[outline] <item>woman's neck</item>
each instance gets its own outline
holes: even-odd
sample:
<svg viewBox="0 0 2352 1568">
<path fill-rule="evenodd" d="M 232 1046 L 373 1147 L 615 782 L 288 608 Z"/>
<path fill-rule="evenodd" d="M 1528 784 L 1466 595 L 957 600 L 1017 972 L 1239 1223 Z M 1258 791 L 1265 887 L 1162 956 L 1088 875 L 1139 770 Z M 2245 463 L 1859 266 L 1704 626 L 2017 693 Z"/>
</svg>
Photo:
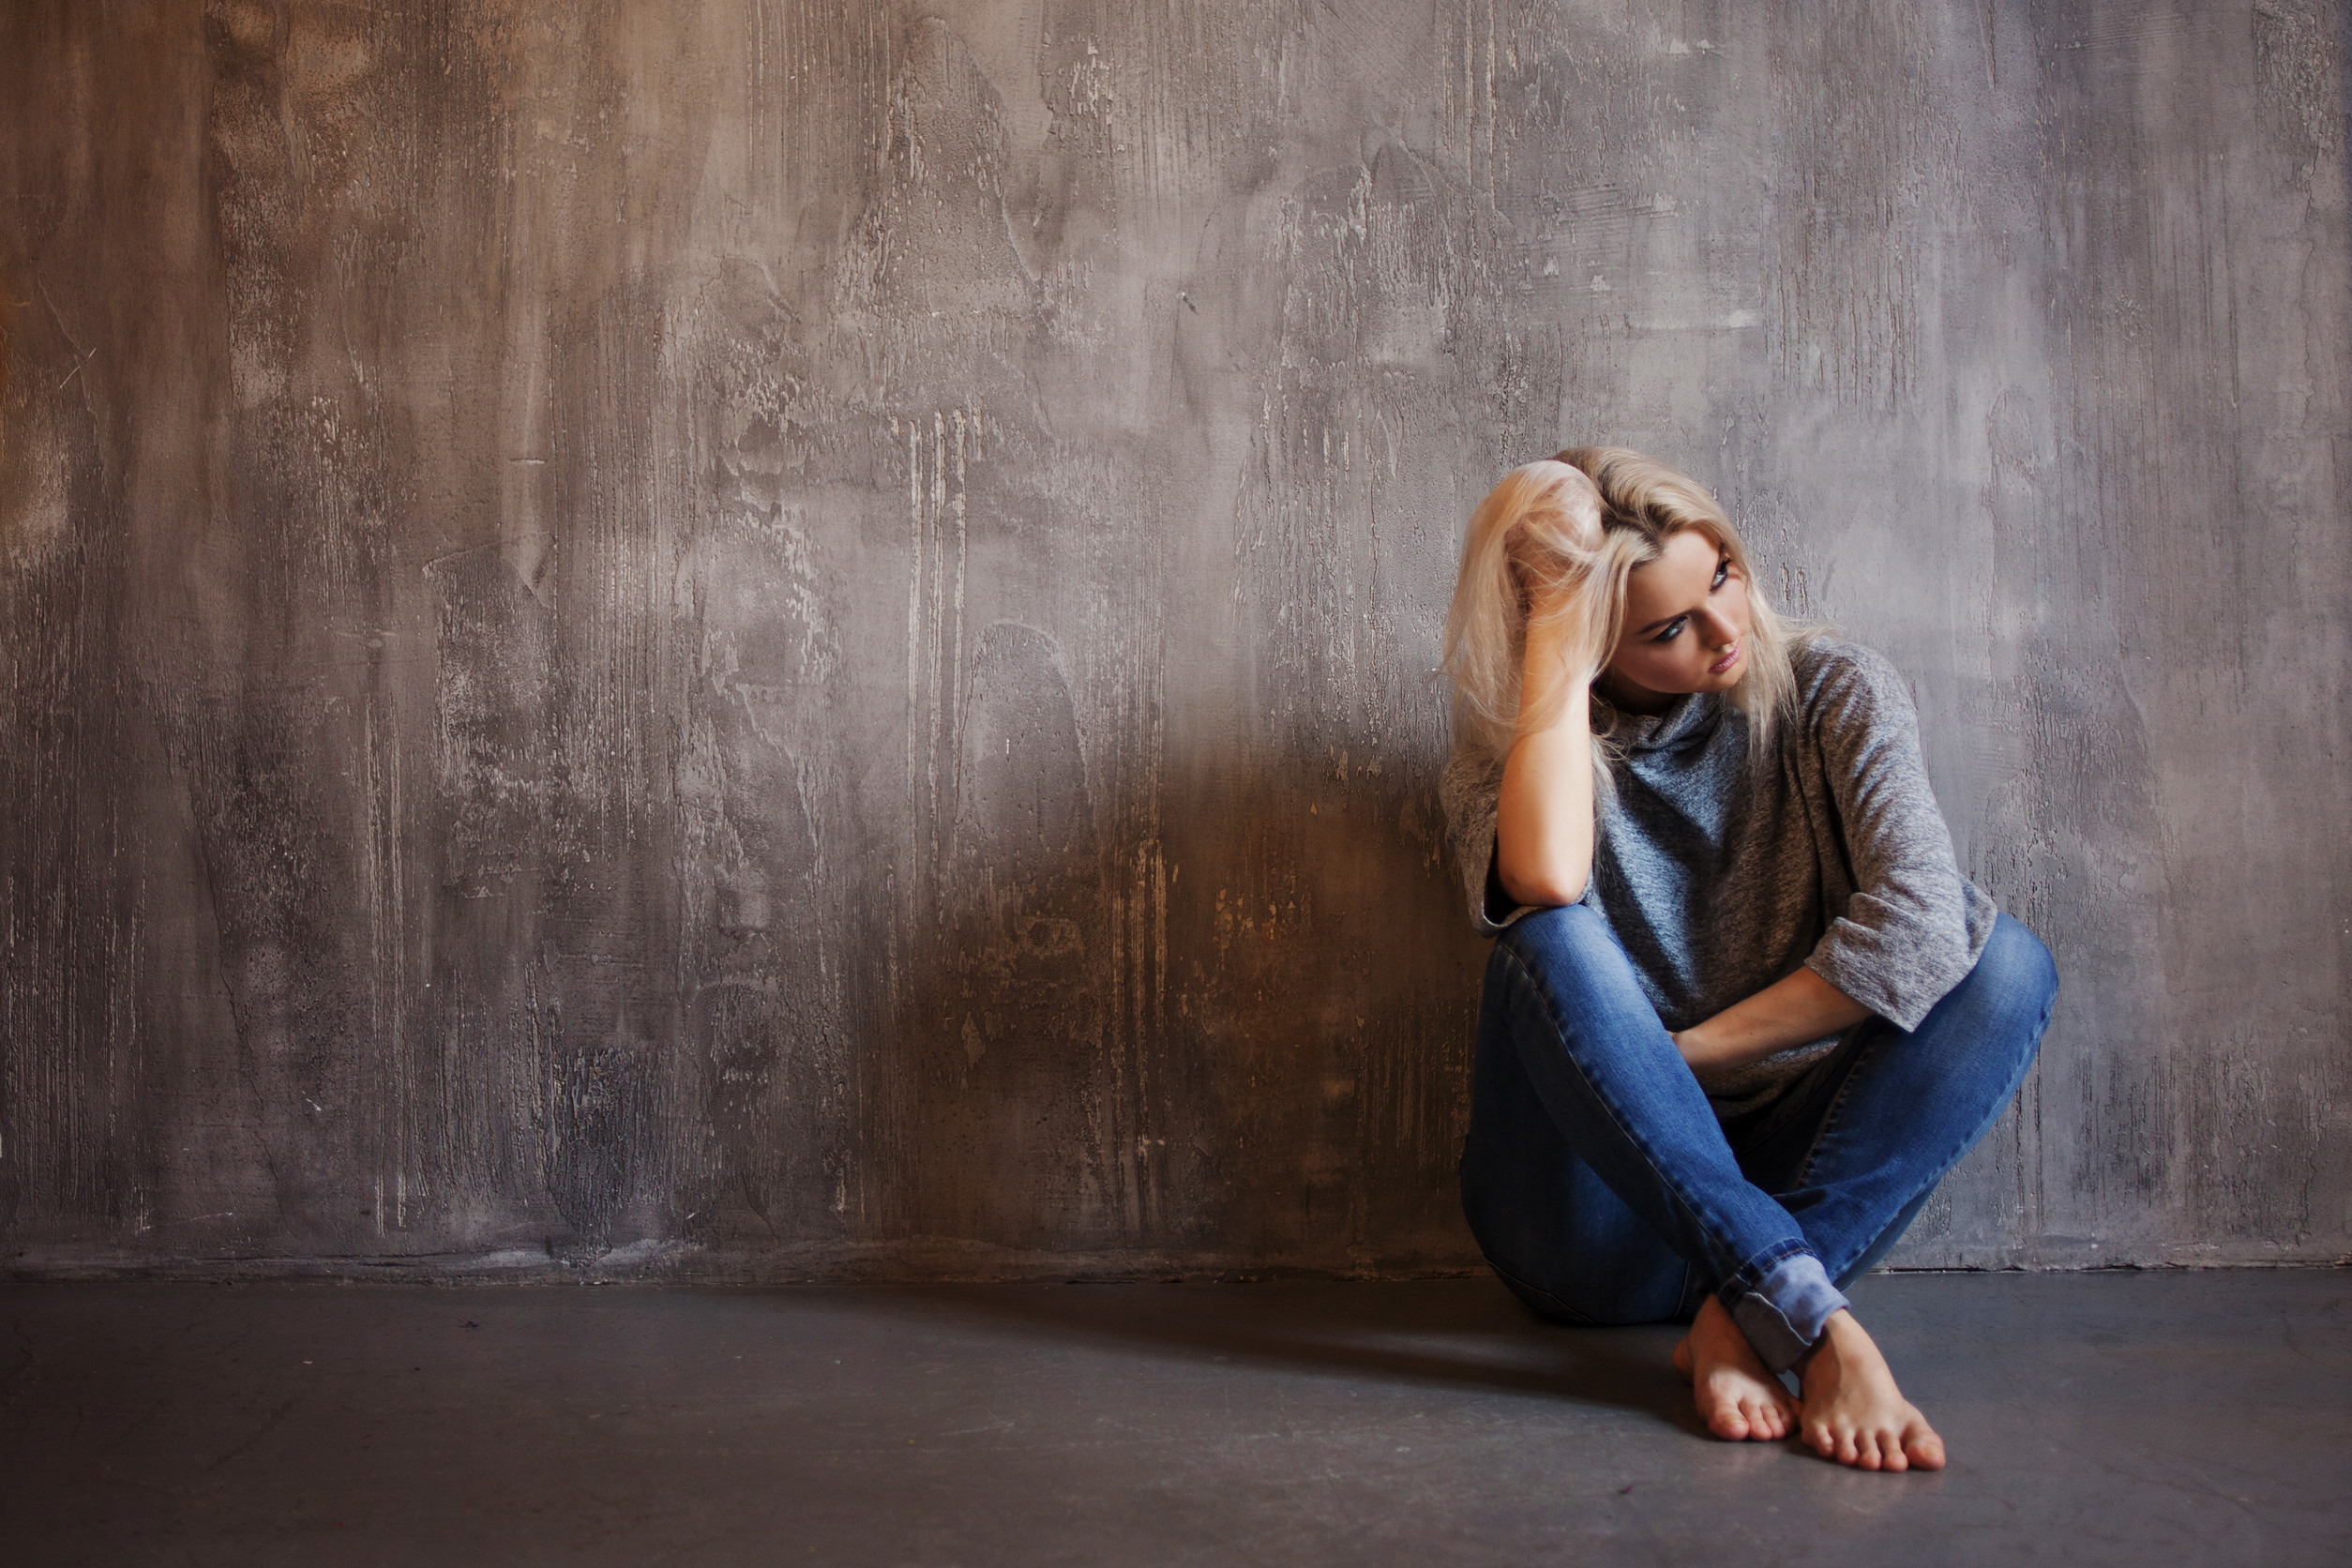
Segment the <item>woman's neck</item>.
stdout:
<svg viewBox="0 0 2352 1568">
<path fill-rule="evenodd" d="M 1594 689 L 1611 705 L 1622 713 L 1644 716 L 1653 716 L 1664 713 L 1688 694 L 1655 691 L 1625 679 L 1613 669 L 1604 669 L 1594 684 Z"/>
</svg>

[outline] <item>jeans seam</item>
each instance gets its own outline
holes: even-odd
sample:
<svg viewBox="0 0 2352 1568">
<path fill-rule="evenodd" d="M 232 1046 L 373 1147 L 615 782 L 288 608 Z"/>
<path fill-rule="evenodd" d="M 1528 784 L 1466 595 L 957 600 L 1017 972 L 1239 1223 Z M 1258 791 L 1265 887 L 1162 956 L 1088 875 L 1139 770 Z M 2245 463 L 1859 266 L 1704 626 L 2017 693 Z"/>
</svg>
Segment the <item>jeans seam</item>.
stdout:
<svg viewBox="0 0 2352 1568">
<path fill-rule="evenodd" d="M 1879 1032 L 1874 1030 L 1849 1067 L 1806 1151 L 1805 1156 L 1790 1184 L 1795 1188 L 1803 1188 L 1812 1173 L 1823 1145 L 1835 1128 L 1847 1099 L 1870 1057 L 1879 1049 L 1881 1039 Z"/>
<path fill-rule="evenodd" d="M 1675 1191 L 1650 1149 L 1593 1082 L 1571 1051 L 1562 1054 L 1593 1099 L 1637 1153 L 1672 1202 L 1687 1211 L 1711 1237 L 1725 1235 L 1725 1226 Z M 1717 1288 L 1717 1294 L 1736 1281 L 1747 1291 L 1785 1257 L 1811 1250 L 1802 1237 L 1773 1244 L 1763 1259 L 1741 1259 Z M 1515 949 L 1505 945 L 1500 950 L 1543 1011 L 1546 1022 L 1564 1045 L 1568 1033 L 1534 975 Z"/>
</svg>

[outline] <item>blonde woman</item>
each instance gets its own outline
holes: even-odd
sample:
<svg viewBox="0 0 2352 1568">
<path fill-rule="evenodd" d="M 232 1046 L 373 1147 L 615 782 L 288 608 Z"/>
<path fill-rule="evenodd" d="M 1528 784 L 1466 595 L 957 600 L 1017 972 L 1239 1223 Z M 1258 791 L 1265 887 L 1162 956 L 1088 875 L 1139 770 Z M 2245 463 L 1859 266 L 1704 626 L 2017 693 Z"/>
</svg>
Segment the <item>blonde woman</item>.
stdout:
<svg viewBox="0 0 2352 1568">
<path fill-rule="evenodd" d="M 1656 460 L 1621 448 L 1577 448 L 1508 474 L 1471 518 L 1446 639 L 1457 731 L 1441 793 L 1474 924 L 1496 941 L 1485 973 L 1461 1188 L 1471 1229 L 1497 1274 L 1540 1314 L 1578 1324 L 1689 1321 L 1675 1356 L 1709 1431 L 1726 1440 L 1802 1439 L 1822 1455 L 1866 1470 L 1940 1469 L 1944 1444 L 1899 1387 L 1841 1291 L 1898 1240 L 1940 1178 L 2002 1113 L 2036 1052 L 2058 987 L 2044 946 L 1962 874 L 1928 785 L 1905 683 L 1882 656 L 1817 632 L 1793 633 L 1770 610 L 1732 522 L 1706 490 Z"/>
</svg>

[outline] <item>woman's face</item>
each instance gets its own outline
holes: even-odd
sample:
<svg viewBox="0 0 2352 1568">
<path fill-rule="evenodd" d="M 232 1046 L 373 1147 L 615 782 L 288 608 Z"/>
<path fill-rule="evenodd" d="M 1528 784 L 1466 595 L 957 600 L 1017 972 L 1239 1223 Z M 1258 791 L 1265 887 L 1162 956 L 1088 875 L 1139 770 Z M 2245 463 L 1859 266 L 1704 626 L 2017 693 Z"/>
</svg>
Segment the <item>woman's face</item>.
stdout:
<svg viewBox="0 0 2352 1568">
<path fill-rule="evenodd" d="M 1688 528 L 1668 536 L 1657 560 L 1635 568 L 1629 575 L 1623 629 L 1600 683 L 1603 694 L 1618 706 L 1631 712 L 1660 712 L 1681 693 L 1725 691 L 1737 683 L 1746 670 L 1750 619 L 1746 584 L 1729 559 L 1704 532 Z"/>
</svg>

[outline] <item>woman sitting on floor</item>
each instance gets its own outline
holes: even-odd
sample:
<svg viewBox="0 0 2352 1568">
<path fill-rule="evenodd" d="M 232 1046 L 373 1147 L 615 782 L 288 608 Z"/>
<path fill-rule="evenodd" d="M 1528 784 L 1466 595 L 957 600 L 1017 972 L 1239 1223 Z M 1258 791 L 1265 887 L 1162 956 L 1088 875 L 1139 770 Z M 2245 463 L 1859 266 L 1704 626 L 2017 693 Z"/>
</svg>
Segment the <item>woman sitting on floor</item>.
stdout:
<svg viewBox="0 0 2352 1568">
<path fill-rule="evenodd" d="M 1940 1469 L 1943 1442 L 1903 1394 L 1841 1291 L 1897 1242 L 1941 1177 L 2000 1117 L 2032 1062 L 2058 988 L 2045 947 L 1960 873 L 1922 761 L 1914 713 L 1900 676 L 1882 656 L 1817 632 L 1791 634 L 1765 603 L 1731 520 L 1706 490 L 1659 461 L 1622 448 L 1578 448 L 1508 474 L 1472 516 L 1447 630 L 1446 665 L 1455 683 L 1456 744 L 1441 793 L 1474 924 L 1497 940 L 1485 972 L 1461 1190 L 1472 1231 L 1496 1272 L 1537 1312 L 1569 1324 L 1692 1323 L 1674 1356 L 1710 1431 L 1726 1440 L 1781 1440 L 1795 1426 L 1819 1454 L 1865 1470 Z"/>
</svg>

